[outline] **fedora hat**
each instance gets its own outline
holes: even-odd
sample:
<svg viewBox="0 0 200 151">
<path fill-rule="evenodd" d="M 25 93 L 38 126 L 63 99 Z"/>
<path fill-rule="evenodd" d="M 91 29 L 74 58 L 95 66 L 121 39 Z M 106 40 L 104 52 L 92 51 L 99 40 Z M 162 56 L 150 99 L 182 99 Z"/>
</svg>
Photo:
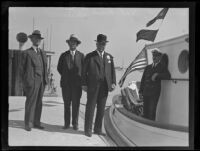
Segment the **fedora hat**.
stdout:
<svg viewBox="0 0 200 151">
<path fill-rule="evenodd" d="M 161 56 L 162 54 L 162 52 L 157 48 L 155 48 L 151 51 L 153 56 Z"/>
<path fill-rule="evenodd" d="M 78 45 L 79 43 L 80 45 L 81 41 L 79 39 L 72 34 L 69 39 L 66 40 L 67 44 L 69 41 L 76 41 Z"/>
<path fill-rule="evenodd" d="M 94 40 L 99 43 L 106 42 L 110 42 L 108 41 L 107 40 L 107 36 L 102 34 L 98 34 L 100 35 L 97 35 L 97 40 Z"/>
<path fill-rule="evenodd" d="M 30 38 L 32 38 L 34 36 L 38 37 L 39 39 L 43 39 L 45 38 L 41 37 L 41 34 L 39 30 L 34 30 L 31 35 L 27 36 Z"/>
</svg>

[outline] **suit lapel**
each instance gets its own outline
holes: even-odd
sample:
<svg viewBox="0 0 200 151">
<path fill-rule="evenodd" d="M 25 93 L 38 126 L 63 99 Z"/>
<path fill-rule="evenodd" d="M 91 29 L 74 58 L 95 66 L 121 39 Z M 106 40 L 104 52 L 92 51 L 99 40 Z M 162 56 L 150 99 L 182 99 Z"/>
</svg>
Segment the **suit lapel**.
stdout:
<svg viewBox="0 0 200 151">
<path fill-rule="evenodd" d="M 95 52 L 94 61 L 95 61 L 99 68 L 100 70 L 100 58 L 98 53 L 97 52 L 96 50 Z"/>
<path fill-rule="evenodd" d="M 66 54 L 66 59 L 69 70 L 70 68 L 70 54 L 71 56 L 69 49 Z"/>
<path fill-rule="evenodd" d="M 47 59 L 44 51 L 40 49 L 42 58 L 43 60 L 44 65 L 48 64 L 47 63 Z"/>
<path fill-rule="evenodd" d="M 36 60 L 34 61 L 39 62 L 39 57 L 38 59 L 37 54 L 33 48 L 31 46 L 30 50 L 32 51 L 29 51 L 30 57 L 31 55 L 32 60 Z"/>
<path fill-rule="evenodd" d="M 77 66 L 78 64 L 78 63 L 80 56 L 79 58 L 80 55 L 77 49 L 74 56 L 74 61 Z"/>
<path fill-rule="evenodd" d="M 108 66 L 108 62 L 107 57 L 108 55 L 105 51 L 104 54 L 103 59 L 104 57 L 103 61 L 104 59 L 104 63 L 105 71 L 108 71 L 106 70 Z"/>
</svg>

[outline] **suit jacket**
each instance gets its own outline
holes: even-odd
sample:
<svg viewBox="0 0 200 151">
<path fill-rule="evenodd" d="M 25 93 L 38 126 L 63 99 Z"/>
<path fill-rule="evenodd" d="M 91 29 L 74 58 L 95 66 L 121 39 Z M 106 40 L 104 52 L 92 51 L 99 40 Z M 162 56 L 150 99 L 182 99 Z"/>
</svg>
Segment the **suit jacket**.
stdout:
<svg viewBox="0 0 200 151">
<path fill-rule="evenodd" d="M 44 86 L 45 85 L 48 83 L 47 70 L 47 59 L 46 55 L 44 51 L 40 49 L 43 63 L 43 67 L 42 67 L 38 56 L 34 49 L 32 47 L 26 50 L 22 53 L 22 67 L 21 71 L 24 86 L 26 87 L 30 87 L 35 85 L 33 84 L 38 81 L 37 80 L 38 78 L 42 78 L 44 82 Z M 41 70 L 44 68 L 44 71 Z M 44 72 L 44 75 L 41 74 Z"/>
<path fill-rule="evenodd" d="M 96 87 L 101 77 L 100 76 L 101 68 L 99 54 L 96 52 L 98 51 L 94 51 L 90 53 L 85 57 L 84 64 L 84 66 L 82 76 L 82 85 L 84 85 L 88 86 L 88 89 L 92 89 Z M 103 55 L 105 73 L 106 81 L 108 85 L 108 90 L 110 91 L 112 90 L 111 86 L 113 83 L 116 84 L 116 77 L 114 64 L 112 55 L 106 52 L 104 52 L 104 57 Z"/>
<path fill-rule="evenodd" d="M 142 77 L 141 82 L 139 93 L 141 93 L 143 95 L 149 95 L 147 96 L 156 95 L 160 95 L 161 85 L 161 80 L 166 80 L 171 78 L 170 72 L 169 72 L 168 68 L 161 65 L 161 63 L 158 63 L 156 67 L 152 67 L 152 63 L 151 65 L 147 65 L 145 69 Z M 153 81 L 151 80 L 152 76 L 154 73 L 158 73 L 158 75 L 155 80 L 156 81 Z"/>
<path fill-rule="evenodd" d="M 70 71 L 71 67 L 70 57 L 72 57 L 70 53 L 70 50 L 69 50 L 65 52 L 61 54 L 61 55 L 58 62 L 57 69 L 60 75 L 61 75 L 60 86 L 63 87 L 69 85 L 69 83 L 75 84 L 77 86 L 81 86 L 81 76 L 83 65 L 84 58 L 84 54 L 77 50 L 76 51 L 74 58 L 75 63 L 73 64 L 75 65 L 73 71 L 73 73 Z"/>
</svg>

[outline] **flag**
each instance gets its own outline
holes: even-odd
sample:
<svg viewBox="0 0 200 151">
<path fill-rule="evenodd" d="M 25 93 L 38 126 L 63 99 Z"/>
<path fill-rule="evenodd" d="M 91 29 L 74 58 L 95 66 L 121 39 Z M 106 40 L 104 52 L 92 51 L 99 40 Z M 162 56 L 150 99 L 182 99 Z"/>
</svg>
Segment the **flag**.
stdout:
<svg viewBox="0 0 200 151">
<path fill-rule="evenodd" d="M 124 74 L 118 83 L 121 88 L 123 84 L 127 75 L 136 70 L 139 70 L 140 71 L 144 69 L 148 63 L 147 58 L 147 52 L 145 48 L 145 46 L 139 54 L 138 54 L 134 60 L 129 66 L 126 70 Z"/>
<path fill-rule="evenodd" d="M 163 8 L 156 17 L 149 21 L 146 25 L 146 27 L 150 26 L 151 25 L 158 19 L 164 19 L 165 16 L 168 11 L 168 8 Z"/>
<path fill-rule="evenodd" d="M 144 29 L 140 30 L 137 34 L 137 37 L 136 42 L 141 39 L 150 41 L 154 42 L 156 36 L 159 29 L 159 26 L 158 29 L 151 30 L 149 29 Z M 167 13 L 169 8 L 163 8 L 156 17 L 149 21 L 146 25 L 147 27 L 151 25 L 158 19 L 164 19 L 165 15 L 166 17 L 166 13 Z"/>
<path fill-rule="evenodd" d="M 154 42 L 155 38 L 157 34 L 158 30 L 148 30 L 142 29 L 144 30 L 140 30 L 137 34 L 137 37 L 136 42 L 141 39 L 142 39 Z"/>
</svg>

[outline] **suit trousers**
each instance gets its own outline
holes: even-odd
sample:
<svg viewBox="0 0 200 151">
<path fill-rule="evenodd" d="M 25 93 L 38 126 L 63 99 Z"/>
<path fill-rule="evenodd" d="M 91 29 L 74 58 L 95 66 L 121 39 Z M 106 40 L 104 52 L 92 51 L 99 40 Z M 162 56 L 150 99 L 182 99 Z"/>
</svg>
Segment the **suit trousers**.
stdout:
<svg viewBox="0 0 200 151">
<path fill-rule="evenodd" d="M 106 81 L 104 81 L 97 84 L 96 88 L 88 88 L 87 96 L 87 100 L 85 116 L 85 124 L 84 128 L 85 132 L 91 132 L 92 130 L 92 126 L 94 113 L 96 105 L 97 105 L 96 116 L 94 126 L 94 131 L 97 132 L 101 132 L 102 130 L 102 124 L 104 113 L 106 102 L 108 94 L 108 87 Z"/>
<path fill-rule="evenodd" d="M 148 119 L 153 120 L 155 121 L 156 117 L 156 112 L 157 106 L 159 99 L 159 95 L 157 94 L 149 96 L 147 95 L 146 97 L 144 94 L 144 117 Z"/>
<path fill-rule="evenodd" d="M 30 126 L 29 124 L 32 123 L 34 125 L 40 125 L 40 122 L 42 110 L 42 99 L 44 92 L 44 85 L 42 81 L 42 80 L 37 79 L 34 83 L 34 86 L 28 87 L 26 87 L 25 92 L 26 96 L 25 109 L 25 125 Z"/>
<path fill-rule="evenodd" d="M 66 126 L 70 126 L 71 116 L 71 101 L 72 103 L 72 125 L 74 126 L 78 126 L 78 120 L 79 112 L 80 100 L 82 93 L 82 91 L 81 86 L 73 85 L 74 84 L 69 84 L 66 86 L 62 87 L 62 94 L 64 102 L 64 125 Z"/>
</svg>

